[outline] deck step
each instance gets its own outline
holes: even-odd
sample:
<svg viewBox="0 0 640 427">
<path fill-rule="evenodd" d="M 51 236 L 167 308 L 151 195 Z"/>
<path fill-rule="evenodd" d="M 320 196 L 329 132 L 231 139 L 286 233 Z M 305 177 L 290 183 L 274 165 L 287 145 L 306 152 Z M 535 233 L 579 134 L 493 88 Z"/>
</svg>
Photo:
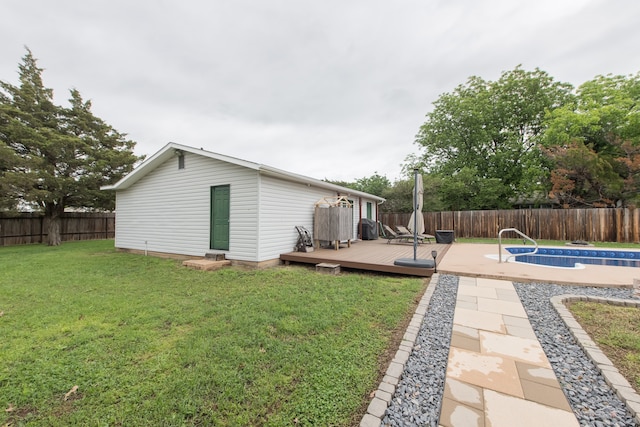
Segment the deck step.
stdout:
<svg viewBox="0 0 640 427">
<path fill-rule="evenodd" d="M 332 274 L 336 275 L 340 273 L 340 264 L 326 263 L 318 263 L 320 264 L 316 264 L 316 272 L 318 272 L 326 274 Z"/>
<path fill-rule="evenodd" d="M 182 263 L 183 266 L 194 269 L 199 270 L 212 271 L 217 270 L 225 266 L 231 265 L 231 261 L 229 260 L 196 259 L 194 260 L 187 260 Z"/>
</svg>

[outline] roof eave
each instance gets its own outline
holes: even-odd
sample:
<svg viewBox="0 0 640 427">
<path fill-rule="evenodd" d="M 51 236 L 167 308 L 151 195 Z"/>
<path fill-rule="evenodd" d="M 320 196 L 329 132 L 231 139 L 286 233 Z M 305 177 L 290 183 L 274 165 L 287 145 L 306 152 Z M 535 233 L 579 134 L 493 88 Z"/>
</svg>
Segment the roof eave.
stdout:
<svg viewBox="0 0 640 427">
<path fill-rule="evenodd" d="M 382 203 L 387 200 L 383 198 L 370 194 L 309 177 L 289 172 L 283 170 L 260 164 L 195 148 L 172 142 L 170 142 L 152 156 L 146 159 L 130 173 L 113 185 L 102 186 L 100 190 L 123 190 L 130 187 L 152 171 L 163 162 L 175 155 L 177 150 L 184 152 L 205 156 L 241 166 L 258 171 L 258 172 L 290 181 L 304 184 L 337 192 L 343 195 L 350 195 L 367 198 Z"/>
<path fill-rule="evenodd" d="M 307 185 L 334 191 L 342 195 L 363 197 L 374 200 L 380 203 L 387 201 L 384 198 L 367 193 L 334 184 L 324 181 L 274 168 L 260 164 L 260 171 L 265 174 L 294 182 L 302 183 Z"/>
</svg>

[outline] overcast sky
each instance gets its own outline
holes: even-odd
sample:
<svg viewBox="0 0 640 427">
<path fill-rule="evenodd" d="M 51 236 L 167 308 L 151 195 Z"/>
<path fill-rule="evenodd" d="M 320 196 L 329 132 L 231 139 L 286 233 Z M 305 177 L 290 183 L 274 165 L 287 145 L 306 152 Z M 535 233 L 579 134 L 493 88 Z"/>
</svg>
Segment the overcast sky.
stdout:
<svg viewBox="0 0 640 427">
<path fill-rule="evenodd" d="M 349 181 L 379 173 L 394 182 L 407 155 L 420 153 L 413 139 L 440 94 L 450 91 L 473 75 L 492 81 L 521 63 L 526 70 L 541 68 L 557 80 L 578 85 L 600 74 L 634 74 L 640 70 L 640 0 L 314 0 L 95 0 L 1 0 L 0 5 L 0 80 L 18 84 L 18 66 L 28 45 L 43 71 L 44 85 L 53 89 L 56 104 L 68 106 L 69 89 L 77 88 L 85 99 L 93 101 L 93 113 L 137 142 L 136 153 L 150 155 L 172 141 L 314 177 Z"/>
</svg>

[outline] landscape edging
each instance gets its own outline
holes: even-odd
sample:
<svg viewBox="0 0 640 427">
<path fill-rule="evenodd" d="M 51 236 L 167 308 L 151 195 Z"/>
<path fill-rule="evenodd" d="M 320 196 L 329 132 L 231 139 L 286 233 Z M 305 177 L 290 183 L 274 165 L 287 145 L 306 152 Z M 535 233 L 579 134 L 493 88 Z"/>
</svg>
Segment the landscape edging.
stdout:
<svg viewBox="0 0 640 427">
<path fill-rule="evenodd" d="M 640 300 L 632 300 L 612 298 L 606 298 L 582 295 L 565 294 L 552 297 L 551 302 L 554 308 L 565 324 L 577 342 L 596 366 L 609 386 L 614 390 L 616 394 L 625 404 L 629 410 L 634 416 L 635 420 L 640 424 L 640 396 L 626 379 L 620 373 L 610 360 L 584 330 L 566 306 L 566 303 L 582 301 L 589 302 L 595 302 L 613 305 L 640 308 Z"/>
</svg>

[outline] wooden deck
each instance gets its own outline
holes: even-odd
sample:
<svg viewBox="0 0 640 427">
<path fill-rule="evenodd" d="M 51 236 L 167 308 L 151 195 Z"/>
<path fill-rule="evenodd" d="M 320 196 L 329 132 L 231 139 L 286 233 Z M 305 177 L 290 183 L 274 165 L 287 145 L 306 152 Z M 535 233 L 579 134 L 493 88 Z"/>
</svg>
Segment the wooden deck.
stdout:
<svg viewBox="0 0 640 427">
<path fill-rule="evenodd" d="M 413 243 L 393 243 L 387 244 L 387 239 L 382 238 L 377 240 L 358 241 L 352 242 L 350 248 L 345 244 L 341 246 L 339 250 L 332 249 L 317 248 L 312 252 L 292 252 L 280 255 L 280 259 L 287 264 L 291 262 L 311 264 L 328 263 L 340 264 L 341 268 L 389 273 L 414 276 L 429 277 L 434 273 L 434 269 L 428 268 L 402 267 L 394 265 L 395 260 L 401 258 L 413 258 Z M 431 254 L 433 250 L 437 251 L 436 268 L 450 246 L 449 244 L 423 243 L 417 246 L 417 259 L 433 259 Z"/>
</svg>

